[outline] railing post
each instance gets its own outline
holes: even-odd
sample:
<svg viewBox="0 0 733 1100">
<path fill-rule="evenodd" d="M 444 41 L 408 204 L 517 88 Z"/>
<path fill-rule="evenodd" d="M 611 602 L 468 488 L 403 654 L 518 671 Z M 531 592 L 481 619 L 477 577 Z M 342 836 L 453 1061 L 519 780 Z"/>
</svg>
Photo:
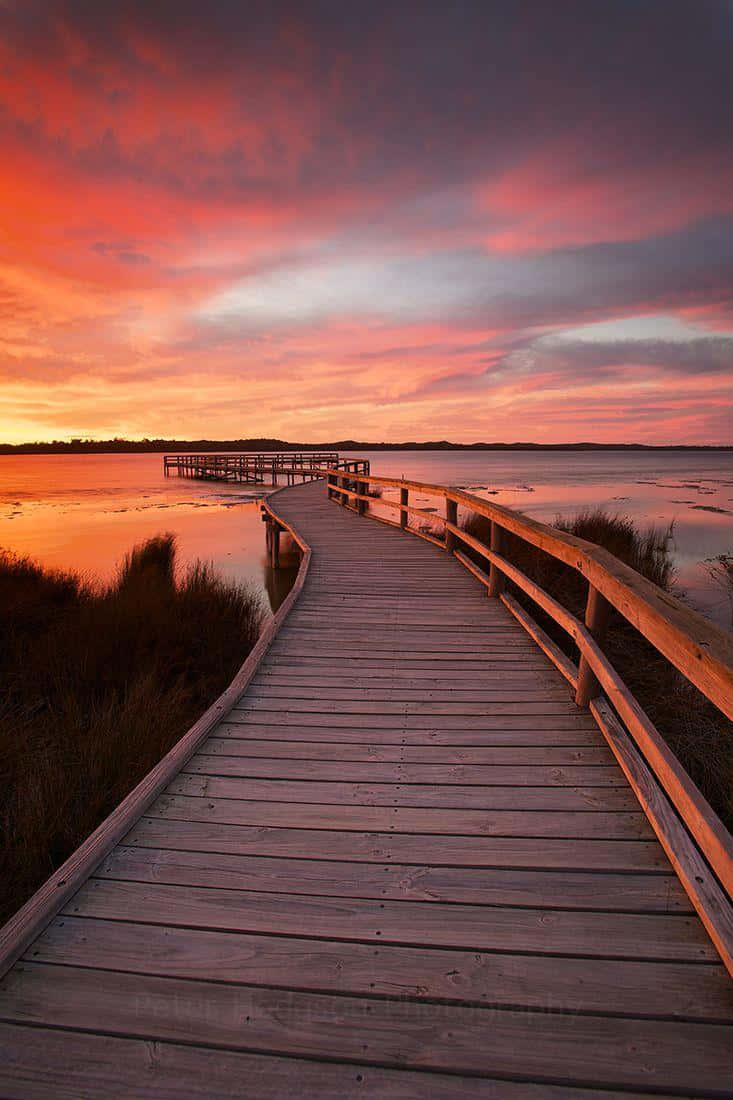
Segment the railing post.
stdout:
<svg viewBox="0 0 733 1100">
<path fill-rule="evenodd" d="M 407 527 L 408 521 L 408 514 L 404 509 L 408 502 L 408 488 L 400 488 L 400 503 L 401 507 L 400 516 L 400 527 L 404 529 Z"/>
<path fill-rule="evenodd" d="M 271 565 L 273 569 L 279 568 L 280 560 L 279 561 L 280 541 L 280 526 L 273 522 L 272 527 L 270 545 L 271 561 Z"/>
<path fill-rule="evenodd" d="M 368 490 L 368 483 L 364 482 L 357 482 L 356 485 L 358 494 L 365 496 Z M 367 504 L 366 500 L 360 499 L 358 501 L 358 511 L 359 515 L 364 515 L 366 512 L 366 508 Z"/>
<path fill-rule="evenodd" d="M 591 634 L 599 643 L 602 639 L 609 617 L 611 606 L 608 602 L 590 582 L 585 615 L 585 624 Z M 591 699 L 600 693 L 600 686 L 584 655 L 581 654 L 579 665 L 578 682 L 575 702 L 580 707 L 587 707 Z"/>
<path fill-rule="evenodd" d="M 446 498 L 446 522 L 456 526 L 457 524 L 457 515 L 458 507 L 457 502 Z M 456 537 L 454 533 L 446 527 L 445 534 L 445 539 L 446 549 L 450 554 L 454 551 L 456 544 Z"/>
<path fill-rule="evenodd" d="M 491 561 L 489 572 L 489 584 L 487 590 L 488 597 L 498 597 L 504 589 L 504 576 L 500 569 Z M 502 529 L 499 524 L 491 520 L 490 549 L 497 554 L 501 554 L 502 542 Z"/>
</svg>

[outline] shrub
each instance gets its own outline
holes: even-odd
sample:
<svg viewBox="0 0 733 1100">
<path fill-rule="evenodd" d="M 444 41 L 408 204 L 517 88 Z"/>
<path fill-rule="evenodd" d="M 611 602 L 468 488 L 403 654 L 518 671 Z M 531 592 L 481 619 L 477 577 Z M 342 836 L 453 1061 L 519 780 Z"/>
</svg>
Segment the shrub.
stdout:
<svg viewBox="0 0 733 1100">
<path fill-rule="evenodd" d="M 98 587 L 74 574 L 44 569 L 28 559 L 0 553 L 0 615 L 5 626 L 0 641 L 0 781 L 4 795 L 0 816 L 4 844 L 0 856 L 0 919 L 9 916 L 58 866 L 180 738 L 229 683 L 258 638 L 264 608 L 258 594 L 219 578 L 208 565 L 197 563 L 177 577 L 175 538 L 164 534 L 135 547 L 125 559 L 113 584 Z"/>
</svg>

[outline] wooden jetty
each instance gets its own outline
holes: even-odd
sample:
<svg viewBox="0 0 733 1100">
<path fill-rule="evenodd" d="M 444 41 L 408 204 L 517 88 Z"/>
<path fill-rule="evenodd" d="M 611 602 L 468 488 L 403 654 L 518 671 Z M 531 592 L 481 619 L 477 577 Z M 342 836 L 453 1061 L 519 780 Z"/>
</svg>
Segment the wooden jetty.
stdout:
<svg viewBox="0 0 733 1100">
<path fill-rule="evenodd" d="M 199 453 L 163 455 L 164 476 L 169 477 L 173 472 L 179 477 L 255 485 L 271 485 L 277 487 L 281 480 L 290 485 L 319 478 L 321 468 L 345 468 L 355 472 L 369 474 L 369 460 L 341 460 L 338 452 L 243 452 L 229 454 L 225 453 L 203 454 Z"/>
<path fill-rule="evenodd" d="M 733 708 L 731 639 L 600 549 L 458 490 L 324 468 L 322 481 L 281 489 L 264 503 L 273 560 L 283 530 L 302 548 L 298 581 L 228 691 L 9 924 L 0 941 L 0 1094 L 4 1097 L 348 1097 L 596 1100 L 647 1095 L 721 1097 L 733 1092 L 732 840 L 610 665 L 602 650 L 603 622 L 614 607 L 728 715 Z M 578 570 L 589 582 L 588 614 L 582 624 L 528 579 L 501 552 L 508 530 Z M 579 668 L 564 655 L 516 598 L 521 590 L 569 631 L 582 653 Z M 493 523 L 490 547 L 465 535 L 458 510 L 483 514 Z M 370 489 L 398 491 L 395 523 L 376 523 Z M 415 491 L 445 500 L 443 517 L 410 502 Z M 483 555 L 482 570 L 466 548 Z"/>
</svg>

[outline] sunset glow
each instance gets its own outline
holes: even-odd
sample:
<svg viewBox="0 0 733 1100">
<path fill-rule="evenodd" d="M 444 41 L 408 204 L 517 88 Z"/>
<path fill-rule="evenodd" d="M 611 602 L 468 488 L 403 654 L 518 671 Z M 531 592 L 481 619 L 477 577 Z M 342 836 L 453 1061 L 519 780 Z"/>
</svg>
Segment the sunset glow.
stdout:
<svg viewBox="0 0 733 1100">
<path fill-rule="evenodd" d="M 728 443 L 733 409 L 733 7 L 719 0 L 618 3 L 336 4 L 178 3 L 91 5 L 80 0 L 0 0 L 0 442 L 94 436 L 213 438 L 266 435 L 312 443 L 342 438 Z"/>
</svg>

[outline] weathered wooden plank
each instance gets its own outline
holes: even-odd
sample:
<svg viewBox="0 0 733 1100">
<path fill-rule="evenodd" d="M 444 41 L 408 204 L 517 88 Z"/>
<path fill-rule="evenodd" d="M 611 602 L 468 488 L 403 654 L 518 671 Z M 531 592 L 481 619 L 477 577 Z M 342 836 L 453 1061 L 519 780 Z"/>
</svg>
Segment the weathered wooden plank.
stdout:
<svg viewBox="0 0 733 1100">
<path fill-rule="evenodd" d="M 245 800 L 212 795 L 164 794 L 151 806 L 150 813 L 160 817 L 246 825 L 277 826 L 284 824 L 298 828 L 419 833 L 458 835 L 588 838 L 603 838 L 626 840 L 651 838 L 654 834 L 643 813 L 606 813 L 600 810 L 567 812 L 538 811 L 429 809 L 408 807 L 314 805 L 305 803 L 249 802 Z M 185 777 L 176 783 L 187 789 L 203 783 L 200 777 Z M 238 781 L 213 779 L 208 781 L 212 785 Z"/>
<path fill-rule="evenodd" d="M 362 601 L 358 610 L 341 610 L 338 604 L 326 599 L 319 602 L 319 606 L 309 611 L 301 603 L 291 618 L 290 626 L 328 632 L 378 627 L 418 634 L 423 627 L 428 633 L 449 633 L 497 632 L 504 635 L 517 637 L 511 622 L 507 617 L 490 614 L 474 600 L 472 609 L 466 601 L 463 609 L 459 612 L 438 606 L 432 607 L 427 601 L 411 602 L 403 612 L 371 609 L 368 601 Z"/>
<path fill-rule="evenodd" d="M 311 619 L 301 615 L 294 615 L 288 625 L 288 635 L 301 634 L 311 641 L 367 637 L 393 640 L 404 639 L 423 640 L 450 645 L 453 638 L 460 644 L 466 642 L 479 646 L 485 642 L 506 643 L 518 642 L 526 646 L 526 640 L 515 632 L 510 623 L 489 623 L 475 624 L 460 622 L 433 625 L 428 622 L 421 623 L 417 620 L 412 624 L 395 621 L 390 623 L 382 620 L 365 618 L 336 620 L 326 612 Z"/>
<path fill-rule="evenodd" d="M 323 781 L 429 783 L 447 783 L 541 787 L 626 787 L 623 775 L 615 766 L 570 766 L 500 765 L 474 762 L 482 759 L 483 749 L 437 749 L 426 753 L 412 746 L 381 747 L 295 742 L 252 741 L 245 739 L 211 738 L 185 769 L 194 773 L 239 774 L 253 777 L 315 779 Z M 428 762 L 414 763 L 416 757 L 427 757 Z"/>
<path fill-rule="evenodd" d="M 500 718 L 505 715 L 569 716 L 576 717 L 577 711 L 574 702 L 563 693 L 562 697 L 526 701 L 520 698 L 507 702 L 494 702 L 478 703 L 440 700 L 392 701 L 371 700 L 364 694 L 358 698 L 344 699 L 318 698 L 314 699 L 294 698 L 281 701 L 276 698 L 258 698 L 248 693 L 239 700 L 233 714 L 242 713 L 277 712 L 320 714 L 358 715 L 362 720 L 370 716 L 404 715 L 423 718 L 438 715 Z"/>
<path fill-rule="evenodd" d="M 435 680 L 435 669 L 407 669 L 396 663 L 380 669 L 365 667 L 363 673 L 358 668 L 348 673 L 340 669 L 331 671 L 329 667 L 312 669 L 301 665 L 288 666 L 277 663 L 264 662 L 260 667 L 257 679 L 258 684 L 263 686 L 269 683 L 295 685 L 305 683 L 312 686 L 325 687 L 336 685 L 346 688 L 360 688 L 366 686 L 399 685 L 412 690 L 420 690 Z M 537 668 L 527 672 L 515 669 L 494 668 L 482 670 L 478 676 L 475 671 L 460 668 L 450 672 L 450 679 L 445 688 L 448 693 L 475 684 L 490 687 L 496 684 L 526 685 L 539 684 L 557 684 L 556 677 L 550 669 Z"/>
<path fill-rule="evenodd" d="M 228 743 L 241 742 L 240 748 L 232 747 L 232 753 L 241 751 L 244 755 L 295 756 L 305 759 L 382 760 L 465 764 L 477 763 L 523 767 L 540 766 L 547 768 L 605 767 L 618 774 L 612 755 L 602 748 L 537 744 L 523 745 L 493 744 L 494 738 L 486 738 L 468 731 L 425 731 L 409 737 L 409 731 L 392 730 L 360 731 L 353 735 L 347 727 L 293 727 L 285 726 L 271 726 L 266 730 L 258 724 L 228 723 L 217 727 L 217 739 Z M 580 772 L 573 772 L 573 783 L 580 782 Z"/>
<path fill-rule="evenodd" d="M 169 787 L 170 793 L 290 803 L 301 803 L 467 809 L 546 811 L 572 811 L 639 812 L 638 803 L 632 791 L 623 787 L 580 788 L 576 787 L 556 787 L 449 785 L 388 783 L 363 783 L 332 781 L 307 781 L 260 778 L 232 774 L 232 769 L 218 769 L 216 757 L 207 757 L 206 772 L 201 766 L 185 768 Z"/>
<path fill-rule="evenodd" d="M 438 701 L 459 711 L 462 703 L 485 703 L 489 711 L 493 710 L 492 704 L 522 701 L 544 701 L 567 700 L 569 691 L 561 684 L 510 683 L 503 687 L 462 689 L 455 687 L 449 690 L 405 687 L 398 684 L 393 686 L 367 685 L 362 684 L 361 689 L 354 686 L 341 686 L 336 682 L 311 686 L 305 681 L 297 683 L 259 683 L 248 689 L 247 700 L 262 699 L 282 701 L 282 705 L 289 708 L 291 700 L 328 700 L 329 704 L 339 701 L 358 707 L 359 701 L 401 703 Z"/>
<path fill-rule="evenodd" d="M 238 1052 L 215 1047 L 156 1041 L 154 1045 L 148 1041 L 58 1029 L 0 1023 L 0 1085 L 4 1096 L 28 1100 L 97 1100 L 101 1097 L 133 1096 L 139 1100 L 212 1100 L 242 1100 L 243 1081 L 252 1100 L 277 1100 L 297 1094 L 302 1100 L 340 1100 L 353 1094 L 367 1100 L 424 1100 L 427 1091 L 434 1100 L 641 1100 L 642 1093 L 600 1091 L 530 1082 L 518 1082 L 376 1067 L 357 1061 L 343 1063 Z"/>
<path fill-rule="evenodd" d="M 450 653 L 426 655 L 420 652 L 404 652 L 384 655 L 365 650 L 360 657 L 352 653 L 326 654 L 315 648 L 309 652 L 290 650 L 270 651 L 266 667 L 313 669 L 326 670 L 330 673 L 341 671 L 368 677 L 375 674 L 382 675 L 385 671 L 399 675 L 400 671 L 433 676 L 436 672 L 449 674 L 452 681 L 455 674 L 474 677 L 472 674 L 510 671 L 524 674 L 528 671 L 549 669 L 549 661 L 539 650 L 520 656 L 504 650 L 489 655 L 484 650 L 476 656 L 461 659 Z"/>
<path fill-rule="evenodd" d="M 416 866 L 405 864 L 362 863 L 340 860 L 293 859 L 221 853 L 154 849 L 119 845 L 95 872 L 96 877 L 185 885 L 336 896 L 421 901 L 437 901 L 516 906 L 536 905 L 540 897 L 547 908 L 674 912 L 693 912 L 692 905 L 670 867 L 669 874 L 597 873 L 561 871 L 542 871 L 493 868 Z"/>
<path fill-rule="evenodd" d="M 333 830 L 237 826 L 212 822 L 196 822 L 145 815 L 123 840 L 126 844 L 198 851 L 227 852 L 309 859 L 329 859 L 442 866 L 509 867 L 535 869 L 570 869 L 594 871 L 633 871 L 669 873 L 669 863 L 657 841 L 621 841 L 578 838 L 573 839 L 446 836 L 394 833 L 364 833 Z"/>
<path fill-rule="evenodd" d="M 132 913 L 140 922 L 301 936 L 306 928 L 322 938 L 531 953 L 698 962 L 717 961 L 717 954 L 696 915 L 562 910 L 558 909 L 383 900 L 234 890 L 100 879 L 91 879 L 63 910 L 63 914 L 128 920 Z"/>
<path fill-rule="evenodd" d="M 440 714 L 366 714 L 338 711 L 324 713 L 283 709 L 275 710 L 238 708 L 226 715 L 228 724 L 266 723 L 284 726 L 291 724 L 373 731 L 396 729 L 405 732 L 409 730 L 518 730 L 534 728 L 572 730 L 593 728 L 592 719 L 568 714 L 498 714 L 494 715 Z"/>
<path fill-rule="evenodd" d="M 170 977 L 253 984 L 317 992 L 451 1001 L 484 1006 L 521 1007 L 542 1010 L 733 1022 L 733 1002 L 726 973 L 722 966 L 482 953 L 381 945 L 377 953 L 370 944 L 257 935 L 64 917 L 55 921 L 33 948 L 31 960 Z"/>
<path fill-rule="evenodd" d="M 223 722 L 214 730 L 216 737 L 230 739 L 254 739 L 258 740 L 328 742 L 374 746 L 444 746 L 484 748 L 501 747 L 533 748 L 540 750 L 547 748 L 597 749 L 604 748 L 597 731 L 584 727 L 556 728 L 500 728 L 482 729 L 460 728 L 414 728 L 392 727 L 354 731 L 350 726 L 317 725 L 288 722 L 286 726 L 257 721 Z"/>
<path fill-rule="evenodd" d="M 108 1034 L 222 1046 L 229 1049 L 318 1057 L 328 1050 L 330 1057 L 372 1062 L 389 1067 L 415 1068 L 562 1081 L 567 1084 L 645 1087 L 652 1076 L 656 1088 L 721 1097 L 726 1095 L 733 1070 L 730 1029 L 724 1025 L 519 1011 L 383 999 L 324 995 L 154 977 L 25 962 L 3 980 L 7 1016 L 30 1023 L 95 1030 L 102 1015 Z"/>
<path fill-rule="evenodd" d="M 293 627 L 283 631 L 278 649 L 282 650 L 293 644 L 320 652 L 348 649 L 356 651 L 363 650 L 373 653 L 380 651 L 392 652 L 401 647 L 408 652 L 427 653 L 442 653 L 449 652 L 456 658 L 463 654 L 468 656 L 474 653 L 490 655 L 493 651 L 502 652 L 511 650 L 517 658 L 532 653 L 532 642 L 524 635 L 501 635 L 488 631 L 480 635 L 465 636 L 460 630 L 449 635 L 433 633 L 422 634 L 417 629 L 409 633 L 403 630 L 371 630 L 367 629 L 334 631 L 330 632 Z"/>
</svg>

